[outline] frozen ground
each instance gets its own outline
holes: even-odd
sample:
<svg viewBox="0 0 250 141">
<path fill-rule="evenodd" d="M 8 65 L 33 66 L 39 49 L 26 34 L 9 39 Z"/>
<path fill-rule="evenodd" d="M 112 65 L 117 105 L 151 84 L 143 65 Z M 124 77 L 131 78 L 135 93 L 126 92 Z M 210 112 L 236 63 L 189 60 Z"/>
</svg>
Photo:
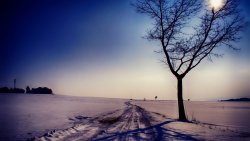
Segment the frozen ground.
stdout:
<svg viewBox="0 0 250 141">
<path fill-rule="evenodd" d="M 185 109 L 189 120 L 195 120 L 199 122 L 220 125 L 230 126 L 240 129 L 238 130 L 250 131 L 250 102 L 215 102 L 195 101 L 185 101 Z M 174 118 L 178 117 L 177 101 L 135 101 L 135 104 L 144 108 L 152 112 L 157 112 L 168 116 L 169 117 Z"/>
<path fill-rule="evenodd" d="M 176 101 L 131 101 L 119 99 L 91 98 L 86 98 L 62 96 L 38 95 L 0 95 L 0 108 L 1 136 L 0 140 L 24 140 L 28 139 L 39 140 L 65 141 L 72 140 L 157 140 L 244 140 L 250 140 L 249 120 L 250 110 L 250 103 L 198 102 L 190 102 L 186 103 L 186 107 L 189 118 L 195 122 L 182 122 L 175 120 L 177 116 Z"/>
<path fill-rule="evenodd" d="M 106 111 L 111 111 L 122 108 L 125 104 L 124 105 L 124 100 L 118 99 L 96 98 L 72 97 L 68 96 L 48 95 L 37 95 L 15 94 L 0 94 L 0 141 L 11 140 L 25 140 L 32 137 L 37 136 L 42 136 L 43 134 L 55 129 L 65 129 L 70 127 L 75 123 L 70 119 L 79 115 L 83 115 L 87 117 L 95 116 Z"/>
</svg>

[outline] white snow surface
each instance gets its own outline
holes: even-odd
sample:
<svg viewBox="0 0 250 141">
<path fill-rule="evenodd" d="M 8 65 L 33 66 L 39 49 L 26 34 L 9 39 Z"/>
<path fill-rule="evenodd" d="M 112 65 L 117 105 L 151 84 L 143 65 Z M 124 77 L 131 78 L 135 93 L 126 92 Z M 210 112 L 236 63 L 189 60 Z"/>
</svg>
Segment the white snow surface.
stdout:
<svg viewBox="0 0 250 141">
<path fill-rule="evenodd" d="M 37 136 L 41 136 L 46 133 L 55 129 L 64 129 L 68 128 L 72 126 L 74 122 L 69 119 L 73 119 L 77 116 L 82 115 L 86 117 L 90 117 L 98 115 L 98 114 L 122 108 L 125 100 L 119 99 L 99 98 L 77 97 L 54 95 L 39 95 L 17 94 L 0 94 L 0 141 L 5 140 L 25 140 L 32 137 Z"/>
<path fill-rule="evenodd" d="M 127 140 L 131 141 L 136 140 L 197 140 L 250 140 L 249 117 L 250 119 L 250 103 L 244 102 L 185 102 L 186 113 L 191 122 L 182 122 L 177 120 L 177 105 L 176 101 L 148 101 L 102 98 L 75 97 L 54 95 L 37 95 L 15 94 L 0 94 L 0 140 L 33 140 L 44 141 L 93 140 Z"/>
<path fill-rule="evenodd" d="M 218 102 L 196 101 L 185 101 L 185 106 L 186 114 L 189 120 L 194 121 L 194 120 L 198 122 L 206 123 L 219 125 L 230 126 L 241 129 L 241 130 L 250 131 L 250 102 Z M 156 101 L 150 100 L 152 101 L 136 101 L 134 102 L 135 104 L 152 112 L 157 112 L 165 115 L 171 118 L 177 118 L 178 116 L 178 108 L 177 101 L 170 100 L 168 101 Z"/>
</svg>

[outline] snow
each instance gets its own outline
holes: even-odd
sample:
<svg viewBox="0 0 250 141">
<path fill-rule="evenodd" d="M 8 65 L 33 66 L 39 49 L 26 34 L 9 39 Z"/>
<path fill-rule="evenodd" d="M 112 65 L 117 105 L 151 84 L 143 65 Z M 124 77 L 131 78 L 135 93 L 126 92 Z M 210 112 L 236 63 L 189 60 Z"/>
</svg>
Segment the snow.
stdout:
<svg viewBox="0 0 250 141">
<path fill-rule="evenodd" d="M 78 115 L 83 115 L 89 117 L 97 115 L 106 111 L 110 111 L 124 107 L 124 100 L 120 99 L 97 98 L 77 97 L 64 96 L 54 95 L 37 95 L 15 94 L 0 94 L 0 140 L 25 140 L 32 137 L 36 136 L 40 136 L 46 133 L 55 129 L 63 129 L 71 127 L 73 123 L 71 119 Z"/>
<path fill-rule="evenodd" d="M 217 141 L 226 140 L 250 140 L 250 120 L 249 122 L 250 114 L 250 102 L 214 102 L 194 101 L 190 102 L 185 100 L 185 107 L 187 116 L 190 122 L 181 122 L 172 120 L 178 118 L 177 101 L 150 101 L 134 101 L 133 104 L 137 105 L 143 108 L 148 110 L 149 112 L 158 114 L 169 118 L 168 120 L 162 123 L 161 128 L 164 132 L 163 133 L 166 138 L 176 140 L 219 140 Z M 164 120 L 159 121 L 165 121 Z"/>
<path fill-rule="evenodd" d="M 195 120 L 200 122 L 214 124 L 218 125 L 231 126 L 238 128 L 242 130 L 246 130 L 250 131 L 250 102 L 217 102 L 195 101 L 185 101 L 185 108 L 187 116 L 189 120 Z M 169 117 L 174 118 L 178 117 L 177 101 L 136 101 L 135 104 L 136 104 L 148 110 L 148 111 L 161 113 L 166 115 Z"/>
<path fill-rule="evenodd" d="M 169 140 L 250 140 L 249 118 L 250 114 L 250 103 L 234 102 L 200 102 L 186 101 L 185 106 L 189 120 L 190 118 L 191 122 L 181 122 L 177 120 L 177 105 L 176 101 L 148 101 L 102 98 L 74 97 L 67 96 L 49 95 L 0 94 L 0 122 L 1 126 L 0 131 L 0 140 L 25 140 L 29 139 L 41 141 L 45 141 L 49 140 L 56 141 L 79 140 Z"/>
</svg>

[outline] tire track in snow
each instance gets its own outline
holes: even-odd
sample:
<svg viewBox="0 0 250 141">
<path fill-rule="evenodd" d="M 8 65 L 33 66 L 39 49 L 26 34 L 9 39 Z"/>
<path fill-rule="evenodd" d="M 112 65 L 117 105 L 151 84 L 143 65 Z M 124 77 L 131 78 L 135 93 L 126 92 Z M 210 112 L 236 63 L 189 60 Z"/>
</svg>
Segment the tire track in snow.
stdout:
<svg viewBox="0 0 250 141">
<path fill-rule="evenodd" d="M 80 118 L 80 121 L 77 121 L 75 126 L 68 129 L 52 131 L 39 138 L 37 136 L 31 140 L 46 141 L 61 141 L 72 140 L 76 141 L 81 140 L 85 141 L 92 140 L 116 140 L 120 141 L 141 140 L 154 140 L 155 136 L 155 132 L 153 129 L 145 131 L 144 130 L 140 131 L 141 128 L 145 128 L 151 126 L 149 113 L 142 108 L 138 106 L 134 105 L 129 102 L 125 102 L 126 106 L 124 109 L 117 110 L 102 114 L 98 116 L 91 118 Z"/>
</svg>

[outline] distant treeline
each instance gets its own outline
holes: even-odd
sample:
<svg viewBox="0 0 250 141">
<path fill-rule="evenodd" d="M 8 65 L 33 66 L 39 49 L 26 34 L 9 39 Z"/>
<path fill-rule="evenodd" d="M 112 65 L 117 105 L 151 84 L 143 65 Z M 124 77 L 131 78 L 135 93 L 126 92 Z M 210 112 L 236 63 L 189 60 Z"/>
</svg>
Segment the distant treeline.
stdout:
<svg viewBox="0 0 250 141">
<path fill-rule="evenodd" d="M 235 99 L 221 100 L 222 101 L 226 101 L 239 102 L 245 102 L 250 101 L 250 98 L 237 98 L 239 99 Z"/>
<path fill-rule="evenodd" d="M 30 90 L 28 86 L 26 89 L 26 93 L 35 94 L 53 94 L 53 93 L 52 89 L 46 88 L 48 87 L 43 87 L 33 88 Z"/>
<path fill-rule="evenodd" d="M 0 89 L 0 93 L 25 93 L 25 90 L 20 88 L 13 88 L 3 87 L 1 88 Z"/>
<path fill-rule="evenodd" d="M 42 87 L 34 88 L 30 89 L 28 85 L 26 88 L 26 92 L 24 89 L 18 88 L 12 88 L 4 87 L 0 88 L 0 93 L 26 93 L 24 92 L 31 94 L 53 94 L 53 93 L 52 89 L 46 87 Z"/>
</svg>

